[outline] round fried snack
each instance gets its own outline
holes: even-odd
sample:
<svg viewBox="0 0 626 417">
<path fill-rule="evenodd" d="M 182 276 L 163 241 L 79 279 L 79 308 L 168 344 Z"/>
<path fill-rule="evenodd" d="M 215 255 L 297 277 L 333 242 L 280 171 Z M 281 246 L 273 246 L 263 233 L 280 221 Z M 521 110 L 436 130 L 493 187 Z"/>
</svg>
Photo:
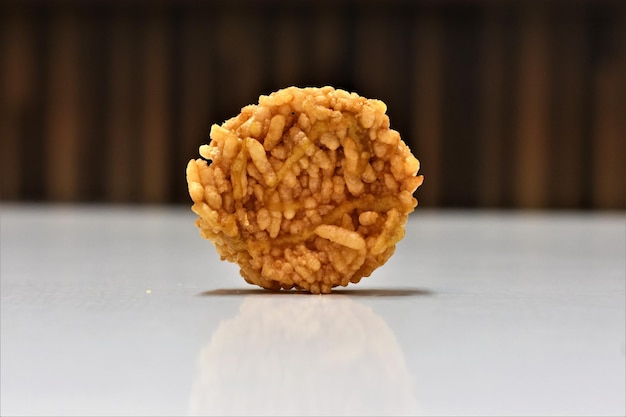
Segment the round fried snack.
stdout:
<svg viewBox="0 0 626 417">
<path fill-rule="evenodd" d="M 332 288 L 358 282 L 387 261 L 394 252 L 396 243 L 403 238 L 405 222 L 418 203 L 412 195 L 424 178 L 416 175 L 420 164 L 395 130 L 391 130 L 383 101 L 367 99 L 332 87 L 302 88 L 290 87 L 259 98 L 259 104 L 244 107 L 239 115 L 211 128 L 211 143 L 200 147 L 201 159 L 191 160 L 187 166 L 186 175 L 194 212 L 200 216 L 196 223 L 203 237 L 213 242 L 221 258 L 238 264 L 246 282 L 273 290 L 297 288 L 315 293 L 330 293 Z"/>
</svg>

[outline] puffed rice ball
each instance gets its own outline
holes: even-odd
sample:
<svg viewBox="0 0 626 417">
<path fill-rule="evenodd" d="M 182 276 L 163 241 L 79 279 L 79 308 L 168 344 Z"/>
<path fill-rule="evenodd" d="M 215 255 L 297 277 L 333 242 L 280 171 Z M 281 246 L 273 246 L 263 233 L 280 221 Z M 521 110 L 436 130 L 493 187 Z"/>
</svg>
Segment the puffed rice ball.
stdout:
<svg viewBox="0 0 626 417">
<path fill-rule="evenodd" d="M 412 194 L 423 183 L 423 176 L 417 176 L 419 163 L 396 131 L 391 129 L 385 103 L 331 87 L 315 88 L 290 87 L 259 98 L 259 104 L 243 107 L 239 115 L 211 128 L 211 143 L 199 147 L 201 158 L 189 161 L 186 171 L 188 187 L 201 236 L 213 242 L 222 259 L 238 263 L 245 281 L 272 290 L 296 288 L 314 293 L 330 293 L 333 287 L 357 283 L 387 261 L 395 251 L 395 244 L 404 237 L 406 220 L 418 203 Z"/>
</svg>

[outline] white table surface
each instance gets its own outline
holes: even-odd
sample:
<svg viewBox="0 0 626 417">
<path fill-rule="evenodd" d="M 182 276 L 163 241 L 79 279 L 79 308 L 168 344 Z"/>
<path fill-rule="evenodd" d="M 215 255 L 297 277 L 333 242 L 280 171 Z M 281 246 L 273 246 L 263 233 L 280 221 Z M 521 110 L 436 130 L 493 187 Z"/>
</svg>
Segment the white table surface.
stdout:
<svg viewBox="0 0 626 417">
<path fill-rule="evenodd" d="M 407 225 L 407 234 L 388 263 L 359 284 L 329 295 L 273 294 L 245 284 L 235 265 L 219 261 L 211 243 L 201 239 L 193 223 L 195 215 L 186 208 L 27 206 L 2 205 L 1 212 L 1 415 L 306 415 L 625 415 L 625 273 L 626 234 L 624 214 L 437 212 L 418 209 Z"/>
</svg>

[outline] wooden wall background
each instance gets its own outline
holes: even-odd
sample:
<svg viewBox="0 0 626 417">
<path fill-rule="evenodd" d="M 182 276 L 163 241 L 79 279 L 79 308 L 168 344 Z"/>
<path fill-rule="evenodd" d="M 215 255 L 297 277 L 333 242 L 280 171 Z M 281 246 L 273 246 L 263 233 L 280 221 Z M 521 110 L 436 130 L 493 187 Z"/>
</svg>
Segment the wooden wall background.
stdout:
<svg viewBox="0 0 626 417">
<path fill-rule="evenodd" d="M 426 184 L 416 193 L 423 207 L 624 209 L 624 171 L 626 148 L 626 2 L 618 1 L 276 1 L 23 1 L 0 3 L 0 119 L 2 200 L 140 203 L 188 203 L 184 172 L 187 160 L 197 155 L 197 147 L 206 141 L 210 125 L 235 115 L 243 105 L 257 101 L 258 95 L 289 85 L 333 85 L 387 102 L 392 123 L 421 161 Z"/>
</svg>

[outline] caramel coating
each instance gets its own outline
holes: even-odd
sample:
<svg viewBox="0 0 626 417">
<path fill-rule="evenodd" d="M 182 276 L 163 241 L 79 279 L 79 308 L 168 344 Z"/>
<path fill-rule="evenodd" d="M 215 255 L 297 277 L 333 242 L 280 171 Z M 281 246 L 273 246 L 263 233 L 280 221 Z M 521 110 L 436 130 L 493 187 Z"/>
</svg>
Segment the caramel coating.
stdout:
<svg viewBox="0 0 626 417">
<path fill-rule="evenodd" d="M 201 236 L 213 242 L 222 259 L 237 263 L 241 269 L 241 274 L 248 283 L 274 290 L 297 288 L 315 293 L 330 293 L 333 287 L 357 283 L 387 261 L 394 252 L 396 243 L 402 239 L 407 218 L 418 203 L 412 194 L 423 183 L 423 176 L 416 176 L 420 164 L 395 130 L 390 129 L 385 105 L 382 101 L 364 98 L 332 87 L 304 88 L 289 87 L 259 98 L 259 104 L 244 107 L 239 115 L 211 128 L 211 143 L 200 147 L 201 159 L 189 161 L 186 172 L 189 191 Z"/>
</svg>

